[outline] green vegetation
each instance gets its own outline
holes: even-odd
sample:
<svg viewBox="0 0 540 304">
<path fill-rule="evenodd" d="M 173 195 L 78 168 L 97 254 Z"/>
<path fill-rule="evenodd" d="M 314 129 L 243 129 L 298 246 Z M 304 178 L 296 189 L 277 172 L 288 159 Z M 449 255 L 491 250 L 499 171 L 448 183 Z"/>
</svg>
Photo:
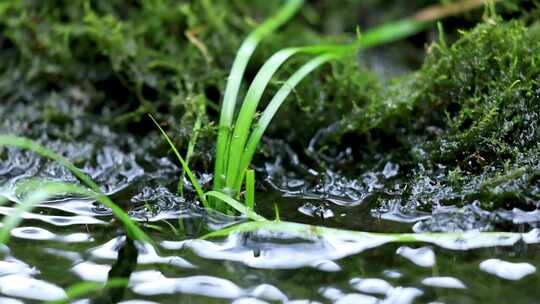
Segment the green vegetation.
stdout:
<svg viewBox="0 0 540 304">
<path fill-rule="evenodd" d="M 25 194 L 24 200 L 16 207 L 15 211 L 4 218 L 0 231 L 0 243 L 6 243 L 10 235 L 10 231 L 20 223 L 24 214 L 32 209 L 38 204 L 46 200 L 55 196 L 69 194 L 74 194 L 88 197 L 92 197 L 102 204 L 110 209 L 115 217 L 122 222 L 129 236 L 133 239 L 148 242 L 153 242 L 130 218 L 130 217 L 107 196 L 101 190 L 93 180 L 83 172 L 62 156 L 28 139 L 9 135 L 0 135 L 0 147 L 7 146 L 30 150 L 43 156 L 59 163 L 66 167 L 91 189 L 87 189 L 77 185 L 69 184 L 58 182 L 36 181 L 26 181 L 19 184 L 15 190 Z M 0 204 L 5 203 L 6 196 L 3 195 Z M 3 191 L 10 191 L 10 189 L 6 189 Z"/>
<path fill-rule="evenodd" d="M 313 241 L 313 249 L 342 243 L 346 249 L 367 244 L 395 244 L 337 262 L 344 270 L 336 275 L 303 268 L 284 284 L 274 284 L 290 298 L 306 298 L 293 290 L 309 280 L 308 294 L 331 281 L 332 287 L 347 293 L 352 277 L 378 275 L 402 261 L 390 257 L 401 243 L 432 244 L 448 249 L 468 249 L 537 241 L 537 230 L 521 233 L 535 227 L 540 198 L 540 5 L 526 0 L 489 1 L 477 0 L 363 1 L 243 0 L 47 1 L 0 1 L 0 153 L 0 202 L 0 255 L 39 269 L 40 279 L 66 289 L 67 298 L 53 303 L 64 303 L 84 297 L 96 302 L 123 300 L 123 292 L 139 283 L 129 279 L 135 269 L 150 280 L 206 274 L 228 280 L 251 293 L 251 285 L 278 280 L 290 271 L 258 270 L 254 277 L 243 263 L 213 263 L 183 240 L 199 237 L 206 240 L 243 232 L 241 238 L 230 238 L 224 247 L 239 241 L 238 251 L 247 249 L 246 257 L 257 256 L 272 242 L 300 251 Z M 404 279 L 389 281 L 395 288 L 405 281 L 419 286 L 426 275 L 446 275 L 468 262 L 464 278 L 485 258 L 504 258 L 518 262 L 538 262 L 519 247 L 508 250 L 484 250 L 462 253 L 440 250 L 433 270 L 404 271 Z M 69 237 L 31 238 L 30 233 L 66 234 L 51 219 L 58 214 L 79 212 L 79 207 L 113 215 L 108 228 L 73 225 L 67 233 L 83 231 L 88 240 L 67 244 Z M 310 205 L 298 198 L 274 198 L 280 193 L 255 193 L 265 173 L 270 175 L 272 186 L 318 200 Z M 503 280 L 464 279 L 467 288 L 489 294 Z M 173 240 L 184 246 L 173 253 L 155 253 L 134 240 L 151 244 Z M 113 236 L 118 255 L 113 266 L 94 249 Z M 71 284 L 78 279 L 104 279 L 77 274 L 75 265 L 107 272 L 107 281 Z M 418 225 L 397 224 L 375 214 L 391 215 L 398 209 L 397 215 L 411 216 Z M 447 302 L 446 293 L 427 292 L 422 300 Z M 176 258 L 183 256 L 198 269 L 186 270 Z M 354 203 L 333 206 L 340 194 Z M 81 201 L 65 209 L 64 197 Z M 434 208 L 438 209 L 429 220 L 417 221 Z M 9 244 L 12 230 L 20 224 L 30 229 L 19 229 Z M 448 210 L 456 210 L 441 221 L 436 217 Z M 25 218 L 51 220 L 37 225 Z M 147 300 L 168 301 L 166 297 L 143 297 Z M 128 235 L 117 238 L 116 225 Z M 375 266 L 369 260 L 386 260 Z M 245 278 L 262 278 L 248 283 Z M 125 295 L 131 300 L 137 291 Z M 439 208 L 445 205 L 466 208 Z M 67 276 L 62 271 L 74 267 Z"/>
<path fill-rule="evenodd" d="M 276 30 L 294 15 L 303 1 L 289 1 L 280 11 L 275 3 L 263 5 L 278 14 L 262 24 L 228 15 L 232 10 L 210 5 L 208 0 L 193 4 L 158 1 L 131 8 L 123 16 L 118 5 L 100 1 L 61 6 L 35 5 L 16 1 L 0 5 L 1 22 L 5 36 L 2 51 L 8 60 L 0 67 L 2 95 L 7 101 L 24 99 L 22 91 L 30 91 L 43 98 L 52 88 L 58 96 L 69 97 L 68 89 L 54 89 L 57 83 L 66 83 L 65 88 L 82 87 L 92 100 L 83 105 L 85 111 L 111 118 L 120 130 L 144 123 L 143 114 L 149 112 L 173 129 L 167 145 L 187 148 L 185 162 L 177 148 L 173 149 L 183 168 L 178 188 L 182 193 L 185 173 L 203 206 L 225 212 L 254 210 L 254 177 L 247 172 L 266 130 L 273 136 L 289 129 L 292 144 L 304 146 L 316 131 L 338 121 L 337 127 L 312 152 L 318 155 L 337 153 L 352 139 L 361 147 L 352 153 L 357 165 L 347 166 L 349 171 L 376 170 L 374 158 L 384 154 L 384 158 L 400 164 L 402 183 L 420 190 L 400 193 L 402 201 L 420 201 L 428 205 L 439 203 L 463 204 L 476 200 L 491 208 L 506 204 L 526 205 L 529 200 L 538 198 L 538 170 L 533 164 L 538 158 L 537 104 L 538 76 L 538 27 L 522 21 L 504 21 L 494 14 L 492 4 L 485 12 L 486 22 L 463 34 L 455 43 L 443 40 L 430 46 L 423 66 L 416 72 L 387 81 L 365 68 L 353 64 L 355 52 L 398 40 L 423 30 L 434 20 L 460 11 L 440 9 L 438 14 L 426 16 L 425 11 L 398 22 L 387 22 L 359 34 L 352 42 L 350 37 L 328 37 L 304 30 L 294 38 L 285 39 L 311 17 L 303 16 L 281 32 Z M 36 120 L 60 125 L 73 124 L 75 119 L 44 99 L 44 112 Z M 208 169 L 213 159 L 215 166 L 213 191 L 206 193 L 190 168 Z M 296 86 L 318 67 L 332 61 L 327 70 L 315 75 L 320 86 Z M 213 89 L 224 92 L 219 126 L 213 127 L 211 116 L 218 108 L 219 100 L 211 95 Z M 79 173 L 66 159 L 55 158 L 96 192 L 98 187 Z M 443 197 L 423 189 L 433 182 L 449 188 L 451 194 Z M 240 36 L 251 30 L 232 63 L 222 58 L 232 58 Z M 319 160 L 315 160 L 320 167 L 342 170 L 340 163 Z M 265 95 L 273 96 L 262 113 L 256 112 Z M 293 92 L 300 97 L 288 106 L 283 102 Z M 218 137 L 214 160 L 211 155 L 212 137 Z M 244 189 L 247 208 L 235 204 L 240 198 Z M 152 16 L 150 24 L 137 24 L 133 21 Z M 277 114 L 283 123 L 270 127 L 270 122 Z M 291 129 L 295 116 L 306 124 Z M 320 100 L 323 93 L 327 96 L 322 106 L 306 100 Z M 253 53 L 258 43 L 266 44 L 262 53 Z M 291 75 L 282 84 L 274 79 L 283 75 Z M 248 87 L 241 85 L 244 78 L 254 79 Z M 243 97 L 237 116 L 234 115 L 239 97 Z M 295 47 L 309 42 L 316 42 L 315 46 Z M 302 65 L 297 65 L 306 57 L 313 57 Z M 231 71 L 227 79 L 225 71 L 230 65 Z M 262 66 L 257 72 L 249 66 Z M 54 136 L 69 137 L 64 132 Z M 213 49 L 222 51 L 217 57 Z M 224 203 L 222 194 L 229 197 Z M 22 78 L 24 85 L 16 85 Z"/>
</svg>

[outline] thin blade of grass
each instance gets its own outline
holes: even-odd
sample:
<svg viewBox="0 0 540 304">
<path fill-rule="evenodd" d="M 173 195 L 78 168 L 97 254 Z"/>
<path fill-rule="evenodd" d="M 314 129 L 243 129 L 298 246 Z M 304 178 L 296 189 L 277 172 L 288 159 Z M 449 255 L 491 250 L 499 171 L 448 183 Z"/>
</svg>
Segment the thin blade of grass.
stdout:
<svg viewBox="0 0 540 304">
<path fill-rule="evenodd" d="M 106 289 L 124 287 L 128 285 L 129 281 L 128 279 L 120 278 L 109 279 L 106 283 L 93 282 L 85 281 L 77 283 L 73 285 L 66 289 L 66 293 L 67 295 L 66 299 L 55 301 L 50 301 L 45 303 L 52 304 L 57 304 L 68 303 L 76 299 L 89 294 L 102 291 Z"/>
<path fill-rule="evenodd" d="M 188 166 L 191 158 L 194 152 L 195 147 L 197 142 L 200 130 L 202 126 L 202 118 L 206 112 L 205 98 L 204 95 L 199 95 L 197 102 L 197 116 L 195 121 L 190 139 L 188 143 L 188 147 L 186 152 L 185 161 Z M 182 196 L 183 194 L 184 178 L 186 173 L 184 169 L 178 183 L 178 191 Z"/>
<path fill-rule="evenodd" d="M 237 53 L 230 72 L 225 91 L 220 116 L 217 141 L 214 177 L 214 190 L 221 190 L 225 185 L 227 162 L 227 153 L 231 135 L 235 107 L 240 86 L 247 64 L 257 45 L 264 37 L 270 34 L 287 21 L 296 13 L 303 4 L 303 0 L 288 0 L 286 4 L 273 16 L 268 19 L 259 26 L 245 39 Z"/>
<path fill-rule="evenodd" d="M 195 177 L 187 164 L 176 148 L 174 144 L 170 138 L 151 114 L 148 115 L 157 127 L 168 144 L 173 151 L 175 155 L 180 162 L 183 169 L 186 173 L 196 191 L 198 196 L 205 208 L 210 208 L 209 204 L 205 197 L 205 195 L 198 181 Z"/>
<path fill-rule="evenodd" d="M 319 66 L 341 55 L 331 54 L 326 54 L 320 55 L 309 61 L 297 70 L 282 86 L 272 99 L 263 112 L 260 118 L 256 124 L 249 138 L 243 153 L 239 169 L 239 174 L 235 182 L 234 187 L 235 190 L 239 191 L 245 170 L 247 170 L 258 145 L 269 124 L 285 100 L 296 86 L 298 85 L 298 83 Z"/>
<path fill-rule="evenodd" d="M 279 222 L 280 220 L 281 222 L 279 208 L 277 204 L 275 203 L 274 203 L 275 219 L 275 221 Z"/>
<path fill-rule="evenodd" d="M 251 170 L 247 170 L 246 177 L 246 205 L 248 209 L 253 210 L 255 209 L 255 171 L 250 169 Z"/>
<path fill-rule="evenodd" d="M 225 187 L 238 191 L 240 190 L 233 188 L 239 175 L 243 175 L 243 172 L 239 172 L 240 162 L 256 111 L 265 90 L 275 73 L 283 63 L 295 54 L 304 53 L 311 54 L 334 53 L 339 51 L 352 50 L 348 45 L 321 45 L 319 46 L 309 46 L 283 49 L 273 54 L 263 65 L 259 70 L 249 87 L 236 120 L 233 134 L 231 138 L 227 153 L 228 157 L 225 181 Z"/>
<path fill-rule="evenodd" d="M 97 193 L 104 194 L 99 186 L 86 174 L 81 170 L 74 165 L 66 158 L 30 139 L 22 137 L 11 135 L 0 135 L 0 146 L 11 147 L 16 147 L 22 149 L 29 150 L 54 161 L 57 162 L 69 170 L 80 180 L 94 191 Z"/>
<path fill-rule="evenodd" d="M 225 185 L 230 188 L 232 188 L 237 177 L 239 164 L 246 140 L 250 130 L 250 127 L 258 105 L 265 89 L 272 77 L 278 69 L 286 60 L 299 51 L 299 49 L 293 48 L 281 50 L 272 55 L 259 70 L 249 88 L 244 99 L 234 127 L 234 131 L 229 145 Z"/>
<path fill-rule="evenodd" d="M 256 213 L 252 210 L 248 208 L 243 204 L 223 193 L 218 191 L 210 191 L 205 194 L 208 196 L 213 197 L 225 203 L 240 213 L 246 216 L 250 219 L 257 222 L 260 221 L 266 221 L 266 219 Z"/>
<path fill-rule="evenodd" d="M 123 224 L 127 232 L 131 238 L 149 243 L 153 243 L 151 239 L 138 227 L 122 209 L 106 196 L 102 194 L 98 194 L 86 188 L 77 185 L 58 182 L 51 182 L 27 181 L 18 185 L 17 188 L 28 189 L 35 189 L 26 195 L 22 201 L 15 209 L 15 210 L 4 218 L 0 232 L 0 243 L 6 243 L 9 239 L 11 230 L 17 226 L 21 221 L 24 213 L 31 211 L 36 205 L 53 197 L 59 195 L 63 195 L 67 193 L 91 197 L 110 209 L 115 217 Z"/>
<path fill-rule="evenodd" d="M 351 241 L 364 242 L 370 240 L 376 239 L 380 240 L 379 245 L 387 243 L 422 243 L 427 242 L 437 245 L 452 244 L 452 242 L 461 243 L 467 241 L 471 241 L 471 248 L 463 247 L 466 249 L 491 246 L 498 245 L 511 245 L 525 237 L 526 233 L 500 232 L 477 232 L 421 233 L 379 233 L 355 231 L 283 221 L 259 221 L 257 222 L 247 222 L 232 226 L 206 234 L 202 239 L 206 239 L 220 237 L 225 237 L 233 233 L 241 233 L 252 232 L 260 230 L 282 233 L 290 233 L 304 236 L 307 238 L 317 237 L 342 238 Z M 491 240 L 491 243 L 485 240 Z"/>
</svg>

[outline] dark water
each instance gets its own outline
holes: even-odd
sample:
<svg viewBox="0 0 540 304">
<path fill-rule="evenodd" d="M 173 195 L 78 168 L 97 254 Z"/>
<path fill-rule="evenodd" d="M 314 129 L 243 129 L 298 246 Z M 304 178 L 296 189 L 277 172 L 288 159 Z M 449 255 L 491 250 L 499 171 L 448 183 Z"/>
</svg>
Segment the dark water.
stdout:
<svg viewBox="0 0 540 304">
<path fill-rule="evenodd" d="M 0 247 L 0 303 L 36 303 L 63 298 L 69 286 L 84 281 L 104 283 L 110 278 L 129 277 L 129 286 L 101 291 L 79 298 L 76 303 L 342 303 L 536 303 L 540 297 L 540 277 L 536 269 L 540 261 L 540 238 L 535 228 L 540 221 L 540 212 L 515 209 L 488 212 L 473 204 L 464 207 L 440 206 L 428 210 L 396 200 L 402 190 L 393 180 L 401 168 L 393 163 L 382 164 L 379 170 L 349 179 L 331 171 L 315 174 L 308 168 L 299 168 L 295 174 L 280 171 L 283 160 L 268 161 L 259 170 L 258 212 L 273 220 L 277 205 L 282 220 L 359 231 L 382 232 L 416 232 L 511 231 L 527 233 L 525 239 L 476 239 L 472 242 L 458 238 L 451 243 L 440 242 L 390 243 L 378 238 L 345 242 L 331 234 L 321 237 L 263 231 L 235 234 L 219 239 L 202 240 L 198 238 L 208 232 L 237 223 L 243 219 L 208 215 L 191 204 L 192 191 L 186 184 L 186 198 L 173 194 L 180 169 L 167 157 L 152 150 L 160 141 L 158 136 L 140 139 L 82 122 L 72 132 L 74 139 L 65 139 L 48 126 L 47 133 L 39 133 L 41 126 L 34 124 L 39 140 L 67 157 L 95 179 L 108 194 L 142 224 L 157 246 L 128 241 L 108 210 L 84 198 L 65 197 L 43 203 L 31 212 L 24 215 L 24 221 L 13 231 L 9 243 Z M 28 152 L 5 148 L 0 154 L 0 184 L 12 202 L 0 207 L 0 215 L 9 214 L 20 197 L 11 190 L 18 181 L 33 178 L 79 183 L 66 169 Z M 17 133 L 19 121 L 8 121 L 2 133 Z M 202 181 L 209 182 L 210 176 L 198 175 Z"/>
<path fill-rule="evenodd" d="M 61 298 L 64 294 L 64 289 L 83 280 L 105 282 L 109 276 L 130 275 L 130 285 L 124 290 L 115 290 L 94 295 L 78 303 L 84 303 L 92 299 L 97 302 L 156 303 L 311 303 L 466 303 L 535 303 L 540 295 L 539 286 L 540 278 L 535 268 L 540 261 L 540 246 L 518 241 L 512 246 L 491 246 L 466 251 L 448 250 L 427 243 L 399 244 L 385 244 L 348 256 L 346 248 L 334 247 L 323 239 L 313 239 L 262 232 L 232 235 L 225 239 L 181 241 L 192 239 L 183 233 L 200 233 L 201 222 L 212 220 L 215 227 L 226 224 L 226 218 L 209 219 L 197 214 L 201 211 L 185 209 L 181 220 L 184 230 L 176 236 L 165 221 L 178 229 L 177 212 L 162 213 L 151 221 L 154 227 L 145 229 L 158 244 L 157 248 L 128 241 L 114 226 L 103 224 L 109 220 L 109 216 L 88 216 L 77 215 L 57 207 L 41 207 L 26 215 L 23 224 L 12 232 L 12 241 L 1 249 L 0 276 L 0 292 L 6 297 L 28 303 Z M 347 221 L 366 222 L 373 231 L 412 230 L 412 224 L 397 223 L 385 220 L 375 220 L 368 210 L 346 215 Z M 278 194 L 268 194 L 264 198 L 269 204 L 277 202 L 283 213 L 288 205 L 300 204 L 301 198 L 279 198 Z M 299 212 L 290 219 L 319 223 L 322 219 L 313 220 Z M 87 210 L 93 210 L 92 202 L 79 201 L 80 208 L 87 203 Z M 347 256 L 337 259 L 328 259 L 341 251 Z M 58 215 L 64 216 L 63 221 L 51 220 Z M 527 264 L 506 264 L 502 261 Z M 43 205 L 59 204 L 51 202 Z M 332 212 L 341 212 L 338 208 Z"/>
</svg>

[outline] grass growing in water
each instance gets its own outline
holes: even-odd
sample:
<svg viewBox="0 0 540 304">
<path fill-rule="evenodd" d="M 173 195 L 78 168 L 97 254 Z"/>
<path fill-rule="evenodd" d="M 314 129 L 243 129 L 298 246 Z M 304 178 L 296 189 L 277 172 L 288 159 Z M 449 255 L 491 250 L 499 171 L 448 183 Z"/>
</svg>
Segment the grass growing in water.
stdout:
<svg viewBox="0 0 540 304">
<path fill-rule="evenodd" d="M 435 21 L 447 16 L 452 15 L 475 8 L 485 3 L 485 0 L 470 0 L 462 1 L 445 6 L 434 6 L 421 11 L 412 17 L 395 22 L 388 23 L 365 32 L 350 44 L 295 47 L 279 50 L 264 63 L 249 86 L 241 105 L 239 112 L 235 119 L 235 110 L 241 84 L 247 64 L 257 45 L 263 38 L 269 35 L 294 15 L 302 5 L 303 0 L 289 0 L 277 13 L 259 26 L 244 40 L 237 53 L 228 78 L 221 109 L 216 148 L 214 176 L 212 193 L 219 192 L 232 199 L 239 200 L 242 189 L 242 185 L 245 180 L 246 199 L 245 204 L 250 211 L 255 208 L 253 176 L 245 176 L 258 145 L 271 121 L 283 103 L 293 90 L 303 79 L 320 66 L 334 59 L 354 55 L 357 51 L 404 38 L 423 30 Z M 269 102 L 259 118 L 254 122 L 258 106 L 266 88 L 276 72 L 291 57 L 299 54 L 306 54 L 314 57 L 296 70 L 285 82 Z M 187 164 L 165 132 L 152 117 L 153 120 L 181 163 L 205 208 L 227 213 L 232 212 L 231 208 L 239 211 L 236 205 L 223 200 L 224 196 L 211 195 L 210 199 L 206 199 L 201 187 L 191 172 Z"/>
</svg>

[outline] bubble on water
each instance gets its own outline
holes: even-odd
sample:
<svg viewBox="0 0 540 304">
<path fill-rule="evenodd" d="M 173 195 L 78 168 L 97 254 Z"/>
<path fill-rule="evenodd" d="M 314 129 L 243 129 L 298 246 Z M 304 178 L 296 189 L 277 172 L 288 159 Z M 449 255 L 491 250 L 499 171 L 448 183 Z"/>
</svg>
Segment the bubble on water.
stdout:
<svg viewBox="0 0 540 304">
<path fill-rule="evenodd" d="M 74 233 L 63 236 L 58 236 L 57 240 L 68 243 L 77 243 L 90 242 L 94 241 L 94 238 L 90 235 L 86 233 Z"/>
<path fill-rule="evenodd" d="M 131 285 L 135 285 L 146 282 L 149 282 L 161 280 L 166 278 L 160 271 L 154 270 L 143 270 L 141 271 L 137 271 L 132 273 L 129 280 L 129 284 Z"/>
<path fill-rule="evenodd" d="M 367 295 L 356 293 L 351 293 L 343 296 L 333 303 L 338 304 L 359 304 L 357 303 L 374 304 L 379 303 L 379 299 L 375 297 Z"/>
<path fill-rule="evenodd" d="M 70 271 L 77 275 L 79 278 L 86 281 L 103 282 L 107 281 L 108 277 L 108 274 L 111 269 L 111 265 L 105 265 L 93 263 L 94 262 L 84 261 L 86 262 L 81 262 L 73 266 Z"/>
<path fill-rule="evenodd" d="M 16 299 L 11 298 L 3 297 L 0 296 L 0 303 L 5 304 L 23 304 L 25 303 L 21 301 Z"/>
<path fill-rule="evenodd" d="M 384 304 L 412 304 L 417 297 L 423 295 L 423 291 L 417 288 L 411 287 L 397 287 L 392 289 L 384 300 L 379 303 Z"/>
<path fill-rule="evenodd" d="M 20 274 L 13 274 L 0 277 L 0 293 L 9 296 L 42 301 L 52 301 L 64 299 L 68 296 L 63 289 L 53 284 L 40 280 L 35 279 L 28 275 Z"/>
<path fill-rule="evenodd" d="M 318 290 L 321 295 L 325 298 L 329 300 L 334 302 L 345 295 L 344 292 L 334 287 L 323 287 Z"/>
<path fill-rule="evenodd" d="M 423 232 L 462 232 L 474 230 L 483 231 L 490 230 L 496 221 L 496 214 L 482 209 L 477 201 L 476 202 L 469 205 L 459 208 L 455 206 L 438 206 L 433 208 L 431 217 L 416 223 L 413 227 L 413 231 L 418 233 Z"/>
<path fill-rule="evenodd" d="M 363 293 L 376 294 L 386 295 L 391 291 L 393 287 L 389 283 L 384 280 L 376 278 L 354 278 L 349 281 L 349 285 L 354 289 Z"/>
<path fill-rule="evenodd" d="M 321 204 L 317 206 L 309 202 L 306 203 L 297 209 L 299 212 L 308 216 L 313 217 L 325 219 L 329 218 L 334 217 L 334 212 L 329 208 L 330 207 L 323 204 Z"/>
<path fill-rule="evenodd" d="M 286 302 L 288 299 L 286 295 L 280 290 L 276 287 L 272 285 L 268 284 L 261 284 L 250 290 L 248 292 L 249 295 L 256 298 L 272 301 Z"/>
<path fill-rule="evenodd" d="M 403 276 L 399 271 L 395 270 L 384 270 L 382 274 L 386 277 L 392 279 L 398 279 L 402 277 Z"/>
<path fill-rule="evenodd" d="M 50 224 L 57 226 L 85 225 L 90 225 L 107 224 L 107 222 L 100 220 L 90 216 L 77 215 L 71 216 L 60 216 L 46 215 L 27 212 L 22 214 L 22 218 L 26 220 L 38 220 Z M 0 209 L 0 214 L 5 215 L 11 214 L 14 210 L 13 208 L 1 206 Z"/>
<path fill-rule="evenodd" d="M 387 162 L 384 167 L 382 173 L 383 176 L 387 179 L 397 176 L 399 171 L 399 165 L 391 162 Z"/>
<path fill-rule="evenodd" d="M 311 236 L 305 234 L 285 233 L 280 233 L 258 230 L 247 234 L 235 233 L 229 235 L 223 242 L 196 239 L 178 242 L 166 241 L 162 242 L 161 246 L 167 249 L 190 249 L 201 258 L 236 261 L 255 268 L 272 269 L 294 269 L 308 266 L 312 267 L 316 265 L 330 267 L 326 270 L 338 270 L 338 264 L 321 263 L 321 261 L 332 261 L 361 252 L 367 249 L 374 248 L 393 240 L 391 237 L 362 234 L 354 235 L 337 233 L 329 233 L 319 237 Z M 289 224 L 294 228 L 296 224 Z"/>
<path fill-rule="evenodd" d="M 490 234 L 482 233 L 478 231 L 469 231 L 459 235 L 459 237 L 452 235 L 441 235 L 441 236 L 429 234 L 418 234 L 415 238 L 419 241 L 423 241 L 432 243 L 440 247 L 453 250 L 467 250 L 479 248 L 499 246 L 511 246 L 522 239 L 522 235 L 509 233 L 509 234 L 502 233 Z"/>
<path fill-rule="evenodd" d="M 146 300 L 140 300 L 134 299 L 132 300 L 123 301 L 116 303 L 119 304 L 158 304 L 160 303 Z"/>
<path fill-rule="evenodd" d="M 402 246 L 397 249 L 396 254 L 400 255 L 409 260 L 415 264 L 422 267 L 430 267 L 434 266 L 436 262 L 435 259 L 435 254 L 432 249 L 433 248 L 427 247 L 422 247 L 415 249 L 411 248 L 407 246 Z"/>
<path fill-rule="evenodd" d="M 466 289 L 466 286 L 459 280 L 453 277 L 443 276 L 445 277 L 429 277 L 422 280 L 422 284 L 433 287 L 452 289 Z"/>
<path fill-rule="evenodd" d="M 11 235 L 14 237 L 31 240 L 53 240 L 57 238 L 58 237 L 54 234 L 45 229 L 37 227 L 18 227 L 13 229 L 12 228 Z"/>
<path fill-rule="evenodd" d="M 82 260 L 82 255 L 79 253 L 74 251 L 70 251 L 53 248 L 46 248 L 45 247 L 44 252 L 60 257 L 67 259 L 73 262 L 77 262 Z"/>
<path fill-rule="evenodd" d="M 533 229 L 527 233 L 523 234 L 523 241 L 527 243 L 528 244 L 540 243 L 540 229 L 538 228 L 534 228 L 536 229 Z"/>
<path fill-rule="evenodd" d="M 35 267 L 31 267 L 27 264 L 21 261 L 14 258 L 8 258 L 0 262 L 0 276 L 8 275 L 13 274 L 25 274 L 30 275 L 39 274 L 39 269 L 38 271 Z"/>
<path fill-rule="evenodd" d="M 531 211 L 527 212 L 517 208 L 513 208 L 511 212 L 513 213 L 512 221 L 514 224 L 535 223 L 540 222 L 540 209 L 538 209 Z"/>
<path fill-rule="evenodd" d="M 536 267 L 528 263 L 517 263 L 509 262 L 498 259 L 489 259 L 480 263 L 480 270 L 497 276 L 504 279 L 511 280 L 519 280 L 526 276 L 536 272 Z"/>
<path fill-rule="evenodd" d="M 94 202 L 96 201 L 91 199 L 73 198 L 66 198 L 57 200 L 40 203 L 37 207 L 55 209 L 71 213 L 76 215 L 93 216 L 97 216 L 102 215 L 102 213 L 96 212 Z"/>
<path fill-rule="evenodd" d="M 341 271 L 341 267 L 336 263 L 332 261 L 328 260 L 323 260 L 319 261 L 316 261 L 312 263 L 311 262 L 311 267 L 315 268 L 315 269 L 327 272 L 336 272 Z"/>
<path fill-rule="evenodd" d="M 29 226 L 27 227 L 18 227 L 11 230 L 11 236 L 18 238 L 32 240 L 38 240 L 43 241 L 48 240 L 52 240 L 69 243 L 74 243 L 89 242 L 93 240 L 93 239 L 89 234 L 85 233 L 75 233 L 63 236 L 55 234 L 43 228 L 39 227 L 33 227 Z"/>
<path fill-rule="evenodd" d="M 177 278 L 167 278 L 151 282 L 147 282 L 135 285 L 133 289 L 134 292 L 139 294 L 148 296 L 166 294 L 191 294 L 219 298 L 234 299 L 242 297 L 245 293 L 240 287 L 228 280 L 209 276 L 191 276 L 193 277 Z"/>
<path fill-rule="evenodd" d="M 241 298 L 233 301 L 231 304 L 268 304 L 268 302 L 255 298 Z"/>
<path fill-rule="evenodd" d="M 158 255 L 154 247 L 150 244 L 137 242 L 136 244 L 139 252 L 137 262 L 139 264 L 162 264 L 173 265 L 182 268 L 194 268 L 197 267 L 179 256 L 167 256 L 163 257 Z M 125 237 L 117 237 L 100 246 L 94 248 L 89 251 L 94 258 L 116 260 L 118 256 L 118 251 L 125 241 Z"/>
</svg>

